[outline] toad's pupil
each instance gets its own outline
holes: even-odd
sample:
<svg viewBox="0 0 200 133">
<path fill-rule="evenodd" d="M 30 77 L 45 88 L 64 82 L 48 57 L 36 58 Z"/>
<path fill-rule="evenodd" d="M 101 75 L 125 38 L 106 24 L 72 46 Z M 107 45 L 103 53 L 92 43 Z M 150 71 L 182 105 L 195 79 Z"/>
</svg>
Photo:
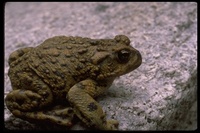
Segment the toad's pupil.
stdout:
<svg viewBox="0 0 200 133">
<path fill-rule="evenodd" d="M 118 58 L 121 63 L 125 63 L 129 61 L 130 53 L 130 51 L 128 50 L 122 50 L 118 52 Z"/>
</svg>

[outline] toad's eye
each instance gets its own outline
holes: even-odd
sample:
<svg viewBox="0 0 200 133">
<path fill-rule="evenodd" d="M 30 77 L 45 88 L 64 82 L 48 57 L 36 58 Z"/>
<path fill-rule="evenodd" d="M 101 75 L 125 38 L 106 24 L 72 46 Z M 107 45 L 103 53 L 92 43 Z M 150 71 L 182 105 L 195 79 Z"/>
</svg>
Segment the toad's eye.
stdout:
<svg viewBox="0 0 200 133">
<path fill-rule="evenodd" d="M 130 58 L 130 54 L 131 52 L 129 50 L 125 49 L 118 51 L 117 56 L 119 62 L 122 63 L 127 63 L 128 62 Z"/>
</svg>

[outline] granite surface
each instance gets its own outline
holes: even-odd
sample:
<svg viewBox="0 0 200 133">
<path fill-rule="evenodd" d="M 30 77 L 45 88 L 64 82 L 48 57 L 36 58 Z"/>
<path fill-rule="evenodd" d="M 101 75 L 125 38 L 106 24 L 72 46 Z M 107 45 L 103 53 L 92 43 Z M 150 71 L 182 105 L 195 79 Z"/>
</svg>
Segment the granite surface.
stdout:
<svg viewBox="0 0 200 133">
<path fill-rule="evenodd" d="M 197 130 L 197 3 L 191 2 L 111 2 L 70 2 L 61 3 L 59 2 L 32 2 L 10 2 L 5 4 L 5 74 L 4 78 L 5 86 L 5 96 L 11 89 L 10 81 L 7 75 L 9 67 L 8 60 L 10 53 L 19 48 L 30 46 L 37 46 L 47 38 L 58 35 L 75 36 L 80 36 L 94 38 L 112 38 L 118 34 L 124 34 L 128 36 L 132 42 L 130 44 L 141 52 L 143 59 L 142 65 L 134 71 L 128 74 L 122 76 L 116 79 L 111 87 L 103 96 L 96 99 L 103 107 L 106 112 L 108 118 L 113 118 L 119 120 L 119 130 Z M 5 106 L 4 124 L 6 129 L 17 130 L 69 130 L 68 128 L 45 125 L 31 124 L 18 118 L 13 117 Z M 71 130 L 79 130 L 88 129 L 79 121 Z"/>
</svg>

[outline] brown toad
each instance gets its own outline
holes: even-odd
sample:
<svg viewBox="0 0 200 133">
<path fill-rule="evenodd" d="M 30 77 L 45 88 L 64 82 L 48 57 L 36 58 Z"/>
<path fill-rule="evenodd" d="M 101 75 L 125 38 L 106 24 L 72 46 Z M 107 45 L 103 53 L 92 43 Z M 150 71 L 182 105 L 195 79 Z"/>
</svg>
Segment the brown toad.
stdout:
<svg viewBox="0 0 200 133">
<path fill-rule="evenodd" d="M 13 90 L 8 94 L 5 100 L 7 106 L 14 116 L 30 121 L 35 121 L 39 122 L 41 121 L 55 123 L 59 125 L 72 126 L 72 122 L 74 114 L 88 126 L 104 130 L 116 130 L 118 125 L 118 120 L 107 120 L 102 108 L 94 99 L 96 97 L 103 93 L 108 88 L 109 88 L 115 78 L 119 76 L 127 73 L 135 69 L 141 65 L 142 59 L 140 52 L 130 46 L 130 39 L 124 35 L 118 35 L 113 39 L 95 39 L 76 37 L 57 36 L 46 40 L 40 45 L 34 48 L 33 47 L 23 48 L 12 53 L 9 58 L 9 62 L 10 68 L 8 74 L 10 78 Z"/>
</svg>

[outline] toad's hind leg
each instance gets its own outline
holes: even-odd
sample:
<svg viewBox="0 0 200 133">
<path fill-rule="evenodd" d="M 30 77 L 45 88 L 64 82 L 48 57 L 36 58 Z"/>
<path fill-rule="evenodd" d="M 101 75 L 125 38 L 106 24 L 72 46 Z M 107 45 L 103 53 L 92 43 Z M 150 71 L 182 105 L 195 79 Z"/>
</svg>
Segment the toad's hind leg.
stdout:
<svg viewBox="0 0 200 133">
<path fill-rule="evenodd" d="M 66 126 L 72 126 L 71 121 L 73 117 L 73 113 L 72 109 L 68 107 L 57 108 L 53 108 L 49 105 L 52 105 L 53 101 L 53 96 L 51 91 L 49 87 L 41 80 L 35 76 L 29 77 L 31 76 L 27 73 L 20 73 L 19 78 L 17 81 L 19 81 L 19 83 L 14 81 L 12 85 L 13 89 L 7 96 L 5 100 L 5 102 L 8 108 L 12 113 L 15 116 L 28 121 L 33 122 L 37 121 L 38 122 L 48 122 Z M 27 82 L 30 84 L 25 83 L 21 83 L 20 81 L 30 81 L 30 78 L 32 78 L 31 82 Z M 26 80 L 22 79 L 26 77 Z M 21 89 L 21 88 L 25 88 L 26 89 Z M 14 84 L 17 83 L 19 84 Z"/>
</svg>

